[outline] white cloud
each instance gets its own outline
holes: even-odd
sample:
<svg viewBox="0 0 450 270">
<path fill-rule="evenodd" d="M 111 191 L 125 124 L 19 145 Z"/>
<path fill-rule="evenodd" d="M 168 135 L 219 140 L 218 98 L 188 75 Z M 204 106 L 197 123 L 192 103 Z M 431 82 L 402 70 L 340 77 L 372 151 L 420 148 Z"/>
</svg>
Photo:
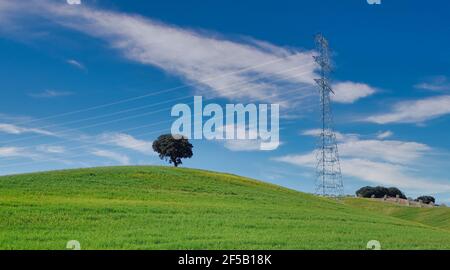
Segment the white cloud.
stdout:
<svg viewBox="0 0 450 270">
<path fill-rule="evenodd" d="M 23 156 L 27 153 L 24 153 L 22 149 L 17 147 L 0 147 L 0 157 L 14 157 Z"/>
<path fill-rule="evenodd" d="M 14 3 L 10 1 L 0 1 L 0 11 L 2 14 L 2 16 L 0 16 L 0 21 L 5 21 L 10 18 L 6 17 L 10 14 L 10 12 L 16 9 L 17 9 L 16 3 Z"/>
<path fill-rule="evenodd" d="M 450 191 L 450 184 L 436 182 L 428 179 L 412 175 L 411 169 L 401 165 L 384 162 L 376 162 L 365 159 L 344 159 L 342 162 L 342 170 L 344 171 L 350 176 L 364 180 L 375 184 L 379 184 L 387 186 L 395 186 L 404 189 L 411 189 L 423 192 L 437 193 L 442 192 Z"/>
<path fill-rule="evenodd" d="M 433 151 L 429 146 L 420 143 L 389 140 L 374 140 L 376 139 L 363 140 L 354 134 L 341 134 L 339 139 L 338 146 L 340 152 L 342 172 L 344 176 L 353 177 L 358 179 L 376 184 L 391 186 L 396 186 L 400 188 L 438 193 L 439 192 L 450 191 L 450 184 L 425 178 L 417 174 L 417 166 L 418 162 Z M 315 168 L 316 164 L 316 151 L 312 151 L 311 153 L 288 155 L 276 158 L 275 160 L 299 166 L 310 168 Z M 317 130 L 308 130 L 302 133 L 308 135 L 317 136 Z"/>
<path fill-rule="evenodd" d="M 71 65 L 79 69 L 84 70 L 86 69 L 84 65 L 80 62 L 76 60 L 72 59 L 68 59 L 66 62 Z"/>
<path fill-rule="evenodd" d="M 239 41 L 226 39 L 217 34 L 200 31 L 196 31 L 162 23 L 140 16 L 101 10 L 84 5 L 76 8 L 67 8 L 67 6 L 43 0 L 15 4 L 14 13 L 28 13 L 32 17 L 44 17 L 62 26 L 73 29 L 103 40 L 127 58 L 143 64 L 155 66 L 169 73 L 177 75 L 190 82 L 196 84 L 196 90 L 206 96 L 221 97 L 233 100 L 248 99 L 258 101 L 268 101 L 284 105 L 309 101 L 305 97 L 302 101 L 293 99 L 291 95 L 314 98 L 309 94 L 313 91 L 316 65 L 312 57 L 315 52 L 284 48 L 266 42 L 245 38 Z M 373 89 L 365 84 L 346 82 L 337 85 L 337 102 L 351 103 L 372 93 Z M 291 91 L 289 97 L 284 92 L 300 88 L 295 94 Z M 347 86 L 346 91 L 341 91 L 342 86 Z"/>
<path fill-rule="evenodd" d="M 128 134 L 122 133 L 105 133 L 99 136 L 100 143 L 102 143 L 119 146 L 125 148 L 133 150 L 148 155 L 155 154 L 152 147 L 152 141 L 139 140 Z"/>
<path fill-rule="evenodd" d="M 230 132 L 235 129 L 236 138 L 248 138 L 246 139 L 223 140 L 224 146 L 228 149 L 232 151 L 257 151 L 261 150 L 261 144 L 260 140 L 254 139 L 248 139 L 251 138 L 257 138 L 258 134 L 254 128 L 248 128 L 236 127 L 233 125 L 227 125 L 223 127 L 223 130 L 219 129 L 220 132 L 227 131 L 225 132 Z"/>
<path fill-rule="evenodd" d="M 17 135 L 25 133 L 35 133 L 43 135 L 54 136 L 56 135 L 52 132 L 46 130 L 35 128 L 30 128 L 20 127 L 16 125 L 3 123 L 0 123 L 0 132 L 11 134 L 15 134 Z"/>
<path fill-rule="evenodd" d="M 421 123 L 450 113 L 450 96 L 447 95 L 443 96 L 437 96 L 429 98 L 418 100 L 410 101 L 406 101 L 395 104 L 391 112 L 381 114 L 372 116 L 366 118 L 365 121 L 371 122 L 379 124 L 400 123 Z"/>
<path fill-rule="evenodd" d="M 320 129 L 308 129 L 310 130 L 305 130 L 300 133 L 301 135 L 310 136 L 315 136 L 315 137 L 319 136 L 322 132 L 322 130 Z M 357 134 L 343 134 L 339 132 L 336 131 L 334 132 L 337 140 L 343 140 L 347 138 L 359 137 L 358 136 Z"/>
<path fill-rule="evenodd" d="M 75 93 L 68 91 L 62 91 L 48 90 L 44 90 L 46 91 L 35 93 L 30 93 L 29 96 L 36 98 L 48 98 L 61 97 L 73 95 Z"/>
<path fill-rule="evenodd" d="M 0 147 L 0 157 L 5 158 L 25 158 L 29 159 L 38 160 L 44 158 L 39 154 L 35 152 L 31 151 L 30 151 L 22 147 Z"/>
<path fill-rule="evenodd" d="M 449 79 L 445 76 L 440 75 L 442 76 L 435 76 L 431 77 L 424 81 L 415 85 L 414 87 L 418 89 L 421 89 L 433 91 L 441 91 L 450 90 L 450 83 Z"/>
<path fill-rule="evenodd" d="M 432 150 L 428 145 L 415 142 L 409 142 L 393 140 L 361 139 L 359 134 L 344 134 L 337 132 L 335 132 L 339 147 L 340 155 L 344 157 L 361 158 L 368 158 L 374 160 L 379 160 L 397 163 L 407 163 L 415 160 Z M 318 137 L 322 131 L 319 129 L 309 129 L 311 130 L 306 130 L 301 133 L 302 135 Z M 388 131 L 381 134 L 383 139 L 388 137 L 393 134 Z M 381 135 L 377 135 L 378 139 Z"/>
<path fill-rule="evenodd" d="M 10 115 L 8 114 L 0 113 L 0 121 L 5 122 L 9 122 L 20 123 L 32 121 L 34 120 L 32 117 L 20 115 Z"/>
<path fill-rule="evenodd" d="M 228 149 L 232 151 L 257 151 L 261 150 L 261 142 L 258 140 L 243 139 L 241 140 L 224 140 L 224 146 Z"/>
<path fill-rule="evenodd" d="M 301 135 L 310 136 L 319 136 L 321 134 L 322 130 L 320 129 L 308 129 L 310 130 L 305 130 L 301 132 Z M 337 133 L 339 133 L 338 131 Z"/>
<path fill-rule="evenodd" d="M 111 151 L 107 150 L 96 149 L 91 152 L 95 156 L 107 158 L 115 161 L 123 165 L 127 165 L 130 164 L 130 160 L 128 156 L 126 155 Z"/>
<path fill-rule="evenodd" d="M 313 52 L 287 49 L 262 42 L 238 42 L 222 38 L 215 34 L 185 29 L 161 23 L 147 18 L 115 12 L 105 11 L 87 7 L 72 8 L 45 1 L 33 1 L 40 16 L 44 16 L 59 24 L 105 40 L 110 46 L 119 51 L 128 59 L 141 63 L 158 67 L 167 72 L 178 75 L 190 82 L 196 83 L 203 93 L 233 99 L 245 98 L 250 99 L 263 100 L 268 97 L 281 102 L 288 100 L 282 94 L 288 87 L 297 88 L 302 85 L 313 85 L 315 64 L 312 58 Z M 249 67 L 254 67 L 243 72 L 236 72 Z M 279 82 L 270 82 L 277 78 Z M 304 91 L 297 94 L 308 93 Z M 26 12 L 31 12 L 29 7 Z"/>
<path fill-rule="evenodd" d="M 400 188 L 425 192 L 436 193 L 450 191 L 450 185 L 414 175 L 414 171 L 409 167 L 404 165 L 380 161 L 375 161 L 363 158 L 350 158 L 343 156 L 341 158 L 341 168 L 344 176 L 352 177 L 378 185 L 393 186 Z M 289 155 L 275 158 L 274 160 L 308 168 L 315 168 L 316 164 L 316 155 L 314 151 L 303 155 Z"/>
<path fill-rule="evenodd" d="M 427 152 L 432 149 L 426 145 L 414 142 L 409 142 L 389 140 L 350 140 L 345 142 L 339 143 L 339 149 L 341 156 L 346 157 L 366 158 L 372 160 L 377 160 L 402 164 L 409 163 L 421 157 Z"/>
<path fill-rule="evenodd" d="M 253 128 L 249 128 L 248 126 L 244 128 L 240 126 L 230 125 L 226 125 L 221 128 L 216 129 L 222 134 L 235 132 L 235 138 L 247 138 L 245 139 L 218 139 L 217 141 L 223 143 L 224 147 L 232 151 L 270 151 L 278 149 L 282 142 L 276 141 L 265 141 L 264 146 L 262 145 L 263 141 L 260 139 L 250 139 L 253 138 L 258 138 L 258 133 L 257 129 Z"/>
<path fill-rule="evenodd" d="M 297 154 L 287 155 L 279 157 L 274 158 L 274 160 L 300 166 L 311 167 L 311 168 L 315 166 L 317 162 L 316 159 L 316 152 L 312 152 L 304 154 Z"/>
<path fill-rule="evenodd" d="M 366 84 L 347 81 L 345 82 L 340 82 L 333 85 L 332 88 L 336 95 L 332 95 L 332 100 L 336 102 L 343 103 L 353 103 L 358 100 L 376 93 L 376 89 Z"/>
<path fill-rule="evenodd" d="M 389 131 L 384 131 L 386 132 L 381 132 L 377 134 L 377 138 L 380 139 L 385 139 L 393 136 L 393 132 Z"/>
<path fill-rule="evenodd" d="M 80 5 L 81 4 L 81 0 L 66 0 L 67 2 L 67 4 L 72 5 Z"/>
<path fill-rule="evenodd" d="M 72 161 L 64 159 L 64 156 L 58 155 L 64 153 L 65 153 L 65 148 L 61 146 L 54 146 L 47 145 L 43 146 L 39 146 L 34 148 L 22 147 L 17 147 L 13 146 L 9 147 L 0 147 L 0 162 L 2 165 L 2 167 L 15 167 L 20 166 L 20 163 L 11 162 L 7 159 L 30 159 L 33 161 L 22 164 L 33 164 L 34 161 L 38 162 L 45 161 L 49 161 L 67 164 L 70 164 L 75 162 L 80 163 L 81 161 L 76 160 Z"/>
<path fill-rule="evenodd" d="M 66 150 L 65 147 L 61 146 L 42 145 L 41 145 L 37 147 L 37 150 L 43 152 L 53 154 L 60 154 L 65 153 Z"/>
</svg>

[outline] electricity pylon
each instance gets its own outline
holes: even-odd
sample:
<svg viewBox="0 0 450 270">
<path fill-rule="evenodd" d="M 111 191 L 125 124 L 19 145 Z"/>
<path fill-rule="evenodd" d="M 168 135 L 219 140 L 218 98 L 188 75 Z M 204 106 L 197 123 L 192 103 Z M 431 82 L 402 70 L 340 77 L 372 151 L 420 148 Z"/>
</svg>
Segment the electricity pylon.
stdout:
<svg viewBox="0 0 450 270">
<path fill-rule="evenodd" d="M 321 115 L 322 127 L 319 136 L 319 143 L 316 152 L 317 163 L 316 170 L 317 175 L 316 184 L 316 194 L 320 195 L 333 197 L 342 196 L 344 192 L 343 182 L 342 177 L 336 135 L 333 128 L 333 120 L 331 108 L 331 100 L 330 95 L 334 93 L 330 85 L 329 78 L 329 74 L 331 71 L 331 64 L 329 52 L 329 44 L 322 34 L 317 34 L 315 39 L 318 55 L 314 56 L 314 60 L 319 66 L 320 78 L 315 79 L 319 89 L 321 108 Z"/>
</svg>

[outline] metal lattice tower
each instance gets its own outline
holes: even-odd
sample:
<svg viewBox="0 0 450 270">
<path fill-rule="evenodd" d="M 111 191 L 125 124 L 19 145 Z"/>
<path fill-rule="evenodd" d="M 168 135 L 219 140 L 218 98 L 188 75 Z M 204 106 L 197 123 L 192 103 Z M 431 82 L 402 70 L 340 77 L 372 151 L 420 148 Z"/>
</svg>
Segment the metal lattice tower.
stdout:
<svg viewBox="0 0 450 270">
<path fill-rule="evenodd" d="M 329 78 L 329 74 L 331 71 L 331 63 L 329 53 L 329 46 L 327 41 L 322 34 L 318 34 L 315 39 L 318 55 L 313 57 L 320 68 L 320 78 L 315 79 L 319 89 L 321 108 L 321 113 L 322 127 L 319 136 L 318 148 L 316 151 L 317 164 L 316 171 L 317 175 L 316 186 L 316 194 L 324 196 L 328 196 L 335 197 L 343 195 L 343 185 L 336 135 L 333 129 L 333 120 L 331 108 L 331 101 L 330 97 L 331 93 L 334 93 L 330 86 Z"/>
</svg>

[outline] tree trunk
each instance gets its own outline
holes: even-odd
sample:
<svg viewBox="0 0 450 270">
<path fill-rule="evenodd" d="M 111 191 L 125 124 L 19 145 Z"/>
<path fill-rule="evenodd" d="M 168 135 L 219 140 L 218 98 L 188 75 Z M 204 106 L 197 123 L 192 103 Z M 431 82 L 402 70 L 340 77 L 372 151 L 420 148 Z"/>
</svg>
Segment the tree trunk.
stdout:
<svg viewBox="0 0 450 270">
<path fill-rule="evenodd" d="M 172 164 L 173 162 L 174 167 L 178 167 L 177 159 L 175 158 L 171 158 Z"/>
</svg>

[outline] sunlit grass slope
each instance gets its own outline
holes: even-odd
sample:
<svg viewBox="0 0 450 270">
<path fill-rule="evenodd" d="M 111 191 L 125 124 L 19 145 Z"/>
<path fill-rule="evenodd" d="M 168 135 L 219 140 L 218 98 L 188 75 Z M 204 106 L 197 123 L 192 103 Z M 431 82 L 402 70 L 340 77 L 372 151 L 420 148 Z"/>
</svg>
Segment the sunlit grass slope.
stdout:
<svg viewBox="0 0 450 270">
<path fill-rule="evenodd" d="M 369 199 L 355 198 L 349 198 L 345 200 L 345 203 L 356 207 L 360 209 L 364 209 L 386 215 L 412 221 L 419 222 L 423 224 L 448 230 L 450 231 L 450 207 L 444 207 L 421 208 L 402 206 L 391 203 L 387 203 L 378 201 L 374 201 Z"/>
<path fill-rule="evenodd" d="M 370 211 L 337 201 L 321 198 L 238 176 L 192 169 L 161 167 L 109 167 L 40 173 L 0 177 L 0 249 L 64 249 L 68 240 L 79 240 L 82 249 L 364 249 L 368 241 L 374 239 L 380 241 L 383 249 L 450 249 L 450 231 L 386 215 L 377 211 Z"/>
</svg>

